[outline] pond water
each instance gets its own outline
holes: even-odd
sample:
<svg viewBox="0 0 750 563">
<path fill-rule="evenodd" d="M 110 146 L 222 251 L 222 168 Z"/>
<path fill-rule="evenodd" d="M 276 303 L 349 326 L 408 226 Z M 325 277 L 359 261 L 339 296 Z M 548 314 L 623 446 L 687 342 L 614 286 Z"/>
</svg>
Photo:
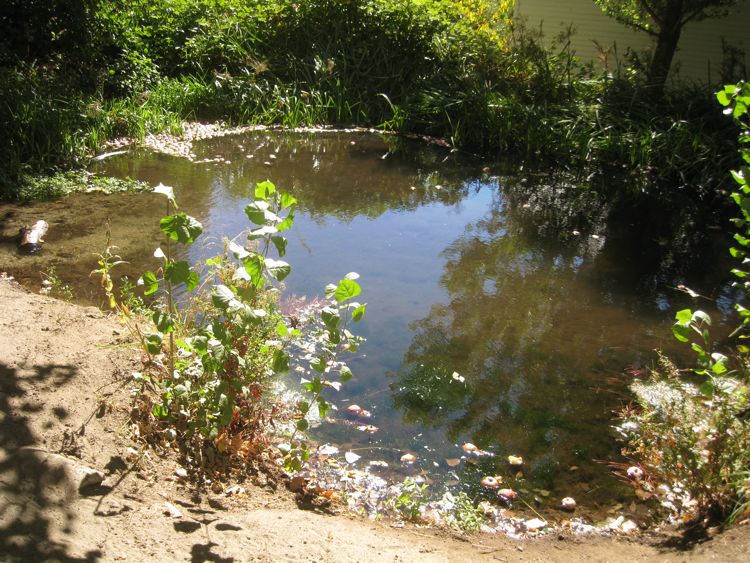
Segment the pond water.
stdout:
<svg viewBox="0 0 750 563">
<path fill-rule="evenodd" d="M 416 142 L 399 141 L 369 134 L 257 132 L 202 141 L 194 147 L 199 160 L 223 158 L 203 163 L 145 152 L 113 157 L 99 165 L 100 172 L 174 186 L 179 206 L 204 224 L 204 234 L 188 253 L 194 263 L 222 252 L 224 237 L 235 238 L 249 227 L 243 211 L 255 183 L 269 178 L 281 189 L 292 191 L 300 203 L 286 258 L 293 268 L 284 288 L 287 295 L 314 296 L 352 270 L 358 272 L 368 310 L 359 332 L 368 339 L 350 365 L 356 376 L 331 398 L 342 408 L 353 402 L 372 412 L 370 423 L 380 430 L 370 435 L 347 423 L 325 424 L 315 430 L 315 438 L 361 454 L 360 466 L 370 461 L 386 461 L 397 477 L 421 474 L 444 485 L 482 495 L 478 483 L 482 475 L 501 475 L 510 487 L 528 492 L 541 508 L 556 506 L 564 495 L 577 498 L 580 515 L 599 515 L 614 504 L 634 501 L 631 490 L 619 482 L 602 461 L 621 461 L 613 430 L 613 412 L 631 400 L 626 388 L 634 372 L 653 362 L 655 348 L 675 352 L 669 328 L 676 310 L 694 304 L 672 286 L 681 282 L 718 299 L 717 321 L 729 319 L 731 298 L 720 280 L 699 276 L 688 279 L 658 277 L 646 269 L 645 253 L 624 230 L 608 229 L 603 215 L 579 230 L 561 217 L 565 210 L 529 204 L 529 182 L 548 192 L 550 179 Z M 119 253 L 128 263 L 119 270 L 134 279 L 145 269 L 154 267 L 153 250 L 160 240 L 158 218 L 164 213 L 163 197 L 150 194 L 88 195 L 21 207 L 1 206 L 0 267 L 35 288 L 52 264 L 63 282 L 73 285 L 82 301 L 102 301 L 89 274 L 96 266 L 96 254 L 105 248 L 107 224 Z M 14 248 L 18 227 L 41 218 L 51 223 L 46 245 L 40 255 L 19 257 Z M 471 442 L 495 455 L 455 465 L 464 442 Z M 521 474 L 507 466 L 507 455 L 524 457 Z M 398 460 L 406 451 L 417 455 L 417 463 L 407 467 Z"/>
</svg>

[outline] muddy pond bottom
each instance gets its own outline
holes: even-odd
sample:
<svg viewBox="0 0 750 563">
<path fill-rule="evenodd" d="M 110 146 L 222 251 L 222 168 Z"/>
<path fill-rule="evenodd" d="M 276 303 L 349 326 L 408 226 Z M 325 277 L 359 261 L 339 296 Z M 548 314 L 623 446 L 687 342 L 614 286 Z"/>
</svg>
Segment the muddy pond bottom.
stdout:
<svg viewBox="0 0 750 563">
<path fill-rule="evenodd" d="M 226 238 L 241 241 L 250 226 L 242 209 L 252 200 L 254 183 L 268 179 L 300 200 L 285 259 L 293 266 L 283 289 L 282 301 L 302 303 L 323 295 L 323 287 L 351 272 L 359 273 L 368 315 L 357 329 L 366 339 L 357 357 L 348 360 L 355 378 L 327 396 L 339 409 L 311 431 L 317 442 L 337 447 L 342 464 L 393 479 L 426 483 L 435 491 L 465 492 L 475 499 L 497 502 L 497 488 L 512 488 L 520 496 L 514 507 L 570 517 L 559 509 L 564 497 L 577 499 L 576 515 L 597 521 L 614 509 L 644 510 L 630 487 L 615 477 L 606 462 L 622 462 L 613 426 L 615 412 L 630 400 L 628 384 L 654 357 L 653 349 L 674 350 L 669 328 L 675 311 L 691 304 L 686 296 L 669 288 L 684 281 L 699 289 L 712 282 L 706 280 L 657 280 L 642 268 L 641 255 L 611 233 L 604 214 L 578 226 L 560 217 L 561 209 L 528 204 L 529 181 L 537 193 L 559 188 L 550 176 L 522 173 L 517 166 L 494 164 L 437 147 L 369 134 L 255 132 L 200 141 L 194 144 L 195 161 L 142 151 L 113 157 L 98 164 L 94 172 L 173 186 L 181 209 L 203 222 L 204 234 L 185 256 L 195 264 L 223 252 Z M 126 264 L 116 272 L 135 281 L 140 273 L 155 266 L 153 250 L 161 240 L 157 221 L 164 213 L 162 197 L 154 194 L 91 195 L 20 207 L 2 205 L 1 269 L 34 288 L 53 270 L 59 283 L 75 288 L 81 301 L 103 302 L 90 273 L 106 244 L 106 231 Z M 14 237 L 20 227 L 43 218 L 50 226 L 42 253 L 26 257 L 16 253 Z M 500 485 L 491 489 L 480 483 L 489 476 Z"/>
</svg>

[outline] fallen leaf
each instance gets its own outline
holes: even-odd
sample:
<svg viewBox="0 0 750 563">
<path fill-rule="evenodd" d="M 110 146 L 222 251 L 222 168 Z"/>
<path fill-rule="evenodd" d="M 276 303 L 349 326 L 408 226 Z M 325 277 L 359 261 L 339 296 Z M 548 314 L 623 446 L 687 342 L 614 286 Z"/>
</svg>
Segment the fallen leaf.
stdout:
<svg viewBox="0 0 750 563">
<path fill-rule="evenodd" d="M 448 466 L 451 467 L 455 467 L 461 464 L 461 459 L 457 458 L 447 458 L 445 461 Z"/>
<path fill-rule="evenodd" d="M 520 456 L 513 455 L 509 455 L 507 458 L 508 462 L 511 466 L 519 466 L 523 465 L 523 458 Z"/>
</svg>

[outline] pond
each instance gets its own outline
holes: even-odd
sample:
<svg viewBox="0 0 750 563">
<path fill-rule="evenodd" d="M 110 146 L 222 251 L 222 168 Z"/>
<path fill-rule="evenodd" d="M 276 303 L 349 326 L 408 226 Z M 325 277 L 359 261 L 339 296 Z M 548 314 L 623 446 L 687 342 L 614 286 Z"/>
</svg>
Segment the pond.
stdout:
<svg viewBox="0 0 750 563">
<path fill-rule="evenodd" d="M 590 209 L 587 223 L 580 223 L 551 197 L 545 209 L 538 194 L 555 192 L 553 177 L 532 175 L 515 166 L 487 162 L 440 147 L 364 133 L 254 133 L 203 140 L 195 146 L 196 162 L 148 152 L 116 156 L 100 163 L 97 172 L 174 186 L 180 208 L 203 222 L 204 234 L 188 253 L 194 263 L 223 252 L 225 237 L 239 237 L 249 226 L 243 211 L 255 183 L 266 179 L 295 194 L 300 203 L 285 259 L 293 266 L 284 286 L 286 296 L 320 296 L 326 284 L 358 271 L 368 311 L 359 331 L 367 340 L 351 364 L 355 377 L 332 398 L 343 409 L 353 402 L 370 411 L 377 433 L 362 432 L 338 414 L 339 424 L 324 424 L 315 430 L 315 438 L 361 455 L 360 466 L 372 461 L 388 463 L 393 479 L 421 474 L 439 485 L 484 496 L 478 483 L 483 475 L 501 475 L 507 485 L 527 493 L 539 509 L 553 509 L 565 495 L 577 498 L 580 515 L 596 518 L 614 505 L 634 502 L 633 491 L 613 476 L 605 461 L 622 461 L 613 429 L 615 411 L 630 401 L 627 386 L 632 377 L 653 361 L 655 348 L 677 353 L 669 329 L 676 310 L 694 305 L 690 298 L 673 287 L 682 282 L 719 299 L 714 319 L 727 322 L 732 308 L 728 285 L 705 274 L 686 279 L 654 274 L 645 249 L 633 243 L 632 233 L 606 225 L 606 213 Z M 158 218 L 164 213 L 162 197 L 151 194 L 87 195 L 21 207 L 1 206 L 0 267 L 34 288 L 53 264 L 60 279 L 76 288 L 80 300 L 102 301 L 89 274 L 105 246 L 107 229 L 126 263 L 119 271 L 133 279 L 155 263 L 151 253 L 160 240 Z M 19 227 L 42 217 L 51 224 L 45 248 L 38 256 L 18 256 L 13 238 Z M 495 455 L 465 459 L 461 446 L 468 441 Z M 523 457 L 521 471 L 508 466 L 509 454 Z M 408 451 L 418 460 L 406 467 L 399 460 Z"/>
</svg>

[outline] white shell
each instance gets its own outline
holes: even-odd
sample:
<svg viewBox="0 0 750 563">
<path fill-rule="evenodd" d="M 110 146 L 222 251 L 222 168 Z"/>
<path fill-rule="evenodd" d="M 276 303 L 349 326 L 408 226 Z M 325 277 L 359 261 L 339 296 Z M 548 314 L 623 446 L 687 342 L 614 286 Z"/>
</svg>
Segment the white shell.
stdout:
<svg viewBox="0 0 750 563">
<path fill-rule="evenodd" d="M 571 497 L 566 497 L 562 499 L 561 503 L 561 507 L 565 510 L 573 510 L 575 509 L 577 504 L 575 500 Z"/>
</svg>

